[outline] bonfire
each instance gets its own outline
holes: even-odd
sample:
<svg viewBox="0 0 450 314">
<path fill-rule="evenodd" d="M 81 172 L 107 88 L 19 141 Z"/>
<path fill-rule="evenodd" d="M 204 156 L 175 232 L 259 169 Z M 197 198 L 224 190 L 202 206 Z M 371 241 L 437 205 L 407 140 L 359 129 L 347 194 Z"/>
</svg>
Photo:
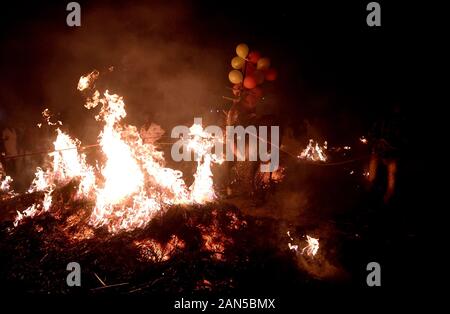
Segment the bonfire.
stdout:
<svg viewBox="0 0 450 314">
<path fill-rule="evenodd" d="M 210 153 L 215 139 L 198 124 L 191 126 L 187 146 L 198 157 L 193 182 L 189 187 L 181 171 L 167 167 L 163 152 L 157 148 L 157 141 L 144 141 L 136 127 L 122 122 L 126 115 L 124 98 L 108 91 L 100 92 L 93 87 L 99 73 L 95 71 L 79 79 L 78 88 L 86 97 L 85 108 L 98 111 L 95 117 L 102 125 L 97 145 L 104 157 L 93 164 L 88 163 L 83 144 L 60 129 L 62 122 L 53 122 L 49 111 L 45 110 L 43 114 L 48 124 L 55 127 L 54 150 L 47 154 L 51 160 L 49 168 L 37 168 L 34 179 L 25 194 L 16 194 L 10 191 L 11 178 L 2 174 L 0 188 L 5 201 L 0 205 L 4 212 L 15 212 L 12 222 L 5 218 L 2 223 L 1 236 L 9 239 L 0 249 L 14 259 L 13 270 L 6 275 L 8 281 L 15 282 L 33 269 L 36 275 L 46 279 L 38 282 L 31 280 L 27 290 L 66 293 L 71 289 L 62 284 L 52 285 L 56 275 L 61 276 L 66 273 L 65 267 L 59 267 L 57 272 L 47 273 L 45 269 L 72 262 L 79 262 L 89 274 L 88 291 L 93 293 L 110 290 L 132 293 L 144 293 L 162 289 L 156 282 L 161 281 L 166 289 L 173 291 L 210 290 L 213 285 L 215 291 L 234 289 L 233 277 L 219 275 L 224 268 L 245 270 L 259 259 L 250 253 L 271 247 L 274 252 L 280 252 L 294 261 L 300 256 L 314 259 L 319 249 L 318 240 L 308 236 L 308 241 L 302 248 L 289 244 L 279 248 L 280 238 L 275 236 L 273 243 L 261 243 L 259 235 L 264 228 L 273 229 L 274 221 L 263 222 L 243 215 L 238 208 L 219 199 L 215 190 L 212 165 L 223 162 L 221 158 Z M 189 274 L 179 274 L 181 265 L 190 270 Z M 205 257 L 209 262 L 205 264 L 195 271 L 192 267 L 204 263 Z M 178 285 L 172 285 L 176 277 L 184 281 Z"/>
</svg>

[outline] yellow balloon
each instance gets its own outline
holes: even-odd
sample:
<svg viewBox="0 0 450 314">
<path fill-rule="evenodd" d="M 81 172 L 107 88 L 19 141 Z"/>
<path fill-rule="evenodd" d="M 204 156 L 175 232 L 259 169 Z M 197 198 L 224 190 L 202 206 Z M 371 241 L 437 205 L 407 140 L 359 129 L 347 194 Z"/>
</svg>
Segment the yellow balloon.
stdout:
<svg viewBox="0 0 450 314">
<path fill-rule="evenodd" d="M 237 56 L 235 57 L 231 60 L 231 66 L 235 69 L 240 69 L 244 66 L 245 62 L 245 60 L 240 57 Z"/>
<path fill-rule="evenodd" d="M 236 54 L 240 57 L 244 59 L 245 58 L 246 58 L 249 52 L 249 47 L 244 43 L 240 43 L 236 48 Z"/>
<path fill-rule="evenodd" d="M 238 84 L 242 82 L 243 78 L 243 76 L 241 72 L 237 70 L 233 70 L 231 71 L 230 71 L 228 76 L 231 83 L 236 84 Z"/>
<path fill-rule="evenodd" d="M 257 63 L 257 70 L 267 70 L 270 66 L 270 59 L 268 58 L 260 58 Z"/>
</svg>

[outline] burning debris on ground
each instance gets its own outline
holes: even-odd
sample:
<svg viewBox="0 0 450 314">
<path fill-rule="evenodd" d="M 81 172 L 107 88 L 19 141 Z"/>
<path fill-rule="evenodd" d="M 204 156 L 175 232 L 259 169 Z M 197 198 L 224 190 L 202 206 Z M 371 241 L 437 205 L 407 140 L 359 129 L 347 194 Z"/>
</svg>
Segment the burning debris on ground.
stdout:
<svg viewBox="0 0 450 314">
<path fill-rule="evenodd" d="M 257 285 L 261 292 L 288 290 L 327 283 L 352 282 L 355 278 L 345 260 L 335 251 L 344 244 L 353 245 L 361 240 L 368 231 L 365 224 L 345 226 L 345 219 L 325 213 L 328 207 L 334 212 L 366 202 L 365 192 L 359 187 L 366 178 L 348 176 L 347 163 L 356 168 L 361 159 L 344 160 L 351 147 L 328 147 L 327 142 L 322 146 L 312 140 L 299 156 L 293 157 L 281 150 L 281 166 L 274 172 L 261 172 L 257 163 L 246 161 L 236 163 L 231 172 L 234 177 L 228 186 L 214 182 L 214 165 L 220 167 L 223 158 L 212 153 L 215 138 L 199 124 L 192 125 L 183 141 L 189 151 L 195 153 L 197 158 L 191 171 L 193 177 L 188 185 L 183 172 L 167 167 L 163 151 L 159 145 L 164 132 L 161 127 L 154 124 L 143 132 L 121 121 L 126 115 L 124 99 L 118 95 L 91 89 L 91 97 L 85 91 L 86 109 L 101 109 L 95 117 L 102 125 L 97 144 L 86 146 L 61 130 L 62 122 L 54 123 L 50 112 L 46 110 L 42 113 L 48 125 L 54 127 L 56 137 L 44 168 L 36 168 L 35 178 L 25 193 L 16 193 L 10 188 L 11 178 L 2 173 L 2 198 L 0 202 L 2 269 L 0 276 L 13 290 L 40 293 L 70 294 L 74 291 L 62 280 L 67 274 L 66 263 L 75 262 L 83 266 L 83 286 L 76 291 L 89 295 L 114 293 L 127 294 L 214 292 L 233 292 L 255 289 L 255 280 L 264 272 L 267 283 Z M 104 156 L 92 165 L 88 162 L 85 147 L 98 147 Z M 79 81 L 79 87 L 88 88 L 99 78 L 99 72 L 93 72 Z M 335 191 L 333 184 L 340 187 L 340 194 L 323 197 L 319 191 Z M 343 165 L 342 170 L 329 172 L 329 165 Z M 328 176 L 328 186 L 321 181 Z M 152 138 L 144 141 L 141 135 Z"/>
<path fill-rule="evenodd" d="M 185 206 L 174 206 L 155 218 L 144 228 L 112 234 L 105 227 L 97 228 L 89 225 L 89 203 L 71 200 L 72 184 L 55 192 L 55 201 L 50 210 L 34 218 L 25 218 L 19 226 L 12 228 L 10 222 L 3 222 L 1 237 L 10 239 L 1 243 L 2 263 L 2 280 L 18 290 L 40 293 L 70 293 L 70 288 L 59 278 L 65 278 L 67 261 L 75 261 L 83 266 L 83 284 L 80 290 L 88 294 L 108 293 L 112 291 L 120 293 L 144 294 L 159 291 L 176 293 L 202 290 L 227 291 L 242 289 L 249 284 L 248 270 L 257 271 L 263 258 L 273 255 L 279 267 L 288 268 L 299 277 L 306 275 L 295 265 L 296 255 L 304 252 L 290 253 L 287 247 L 280 247 L 278 238 L 273 238 L 278 229 L 276 220 L 244 217 L 236 206 L 225 203 L 214 203 L 207 205 Z M 306 255 L 310 258 L 317 253 L 318 247 L 312 248 L 307 244 L 303 250 L 309 250 Z"/>
<path fill-rule="evenodd" d="M 214 187 L 211 170 L 212 160 L 221 163 L 220 158 L 210 152 L 214 138 L 196 123 L 189 130 L 186 147 L 198 155 L 193 184 L 188 189 L 180 172 L 164 166 L 164 157 L 154 141 L 144 144 L 136 127 L 121 124 L 120 120 L 126 115 L 125 104 L 122 97 L 105 92 L 103 97 L 95 90 L 92 97 L 88 97 L 86 107 L 90 109 L 102 105 L 97 120 L 105 124 L 99 136 L 99 144 L 106 158 L 94 167 L 87 163 L 85 154 L 80 152 L 81 142 L 64 133 L 58 128 L 62 123 L 52 123 L 50 111 L 46 110 L 42 114 L 49 125 L 57 127 L 53 151 L 48 154 L 51 160 L 47 169 L 37 168 L 34 180 L 25 194 L 12 195 L 1 202 L 2 213 L 9 213 L 3 219 L 2 238 L 9 239 L 2 247 L 2 252 L 14 258 L 5 260 L 7 272 L 2 274 L 3 279 L 19 289 L 44 293 L 53 292 L 68 293 L 64 284 L 52 285 L 66 270 L 48 272 L 44 271 L 69 260 L 85 265 L 82 270 L 92 275 L 86 286 L 85 293 L 100 293 L 112 289 L 117 292 L 146 293 L 156 290 L 179 292 L 202 290 L 229 291 L 250 283 L 240 281 L 241 273 L 258 264 L 259 253 L 290 260 L 290 265 L 295 265 L 297 260 L 314 259 L 319 249 L 319 240 L 307 235 L 305 246 L 293 253 L 281 243 L 276 220 L 244 216 L 235 205 L 218 200 Z M 283 181 L 285 168 L 281 168 L 272 173 L 261 172 L 255 183 L 263 190 L 273 190 L 274 185 Z M 79 88 L 86 89 L 99 76 L 97 71 L 79 80 Z M 30 271 L 40 278 L 40 284 L 19 283 Z M 299 277 L 303 273 L 300 267 L 291 268 Z M 4 192 L 8 192 L 6 184 Z"/>
</svg>

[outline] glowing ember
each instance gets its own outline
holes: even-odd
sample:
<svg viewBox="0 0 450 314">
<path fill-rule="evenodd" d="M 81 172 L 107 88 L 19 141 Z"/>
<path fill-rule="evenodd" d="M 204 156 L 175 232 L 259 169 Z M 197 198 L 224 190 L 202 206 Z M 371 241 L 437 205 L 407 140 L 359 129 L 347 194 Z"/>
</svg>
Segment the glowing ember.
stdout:
<svg viewBox="0 0 450 314">
<path fill-rule="evenodd" d="M 364 137 L 362 137 L 359 139 L 361 143 L 366 144 L 368 143 L 368 140 Z"/>
<path fill-rule="evenodd" d="M 327 142 L 324 142 L 324 146 L 322 147 L 316 142 L 314 145 L 314 140 L 310 139 L 308 145 L 297 158 L 312 161 L 321 161 L 323 162 L 327 160 L 327 157 L 324 152 L 327 148 Z"/>
<path fill-rule="evenodd" d="M 197 228 L 201 231 L 201 235 L 203 240 L 203 249 L 209 252 L 214 259 L 219 260 L 224 260 L 225 258 L 224 253 L 227 246 L 233 244 L 233 239 L 222 232 L 220 226 L 219 222 L 217 218 L 217 211 L 213 210 L 211 214 L 213 218 L 211 225 L 197 225 Z M 230 223 L 228 226 L 229 229 L 238 229 L 246 225 L 245 221 L 240 222 L 234 214 L 227 213 L 227 217 L 230 219 Z"/>
<path fill-rule="evenodd" d="M 227 242 L 232 240 L 226 237 L 218 230 L 217 226 L 213 225 L 212 227 L 199 226 L 201 233 L 203 241 L 203 248 L 207 251 L 212 252 L 212 257 L 218 260 L 224 260 L 224 256 L 225 246 Z"/>
<path fill-rule="evenodd" d="M 267 189 L 271 187 L 274 184 L 282 182 L 285 177 L 286 173 L 286 168 L 281 166 L 278 169 L 272 172 L 264 172 L 258 171 L 256 175 L 256 179 L 258 183 L 263 189 Z"/>
<path fill-rule="evenodd" d="M 139 248 L 142 259 L 146 260 L 150 260 L 154 262 L 160 262 L 169 260 L 174 253 L 178 250 L 184 249 L 185 245 L 184 241 L 179 239 L 176 235 L 172 235 L 168 243 L 164 245 L 152 239 L 147 240 L 135 241 L 132 243 Z"/>
<path fill-rule="evenodd" d="M 302 249 L 302 254 L 304 254 L 305 250 L 307 255 L 312 257 L 316 255 L 319 248 L 319 239 L 314 238 L 307 235 L 307 246 Z"/>
</svg>

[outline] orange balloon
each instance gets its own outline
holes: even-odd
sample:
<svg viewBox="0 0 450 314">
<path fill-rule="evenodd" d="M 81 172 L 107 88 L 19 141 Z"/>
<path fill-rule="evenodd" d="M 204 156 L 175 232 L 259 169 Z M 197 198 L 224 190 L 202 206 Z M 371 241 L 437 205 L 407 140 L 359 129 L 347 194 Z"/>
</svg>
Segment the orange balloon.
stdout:
<svg viewBox="0 0 450 314">
<path fill-rule="evenodd" d="M 272 81 L 276 80 L 277 76 L 277 71 L 273 68 L 271 68 L 267 70 L 265 74 L 265 79 L 268 81 Z"/>
<path fill-rule="evenodd" d="M 233 70 L 231 71 L 230 71 L 228 76 L 231 83 L 236 84 L 238 84 L 242 82 L 243 78 L 243 76 L 241 72 L 237 70 Z"/>
<path fill-rule="evenodd" d="M 248 58 L 249 62 L 254 63 L 252 64 L 256 64 L 261 57 L 261 54 L 257 51 L 253 51 L 249 53 Z"/>
<path fill-rule="evenodd" d="M 244 58 L 246 58 L 248 54 L 249 50 L 249 47 L 244 43 L 240 43 L 236 48 L 236 53 L 239 57 Z"/>
<path fill-rule="evenodd" d="M 261 71 L 259 70 L 255 70 L 253 74 L 252 74 L 255 78 L 256 82 L 258 85 L 263 83 L 265 78 L 265 74 Z"/>
<path fill-rule="evenodd" d="M 235 57 L 231 60 L 231 66 L 235 69 L 240 69 L 244 66 L 245 62 L 245 60 L 240 57 L 237 56 Z"/>
<path fill-rule="evenodd" d="M 248 89 L 252 89 L 256 87 L 257 84 L 255 78 L 252 76 L 246 76 L 244 79 L 243 83 L 244 87 Z"/>
</svg>

